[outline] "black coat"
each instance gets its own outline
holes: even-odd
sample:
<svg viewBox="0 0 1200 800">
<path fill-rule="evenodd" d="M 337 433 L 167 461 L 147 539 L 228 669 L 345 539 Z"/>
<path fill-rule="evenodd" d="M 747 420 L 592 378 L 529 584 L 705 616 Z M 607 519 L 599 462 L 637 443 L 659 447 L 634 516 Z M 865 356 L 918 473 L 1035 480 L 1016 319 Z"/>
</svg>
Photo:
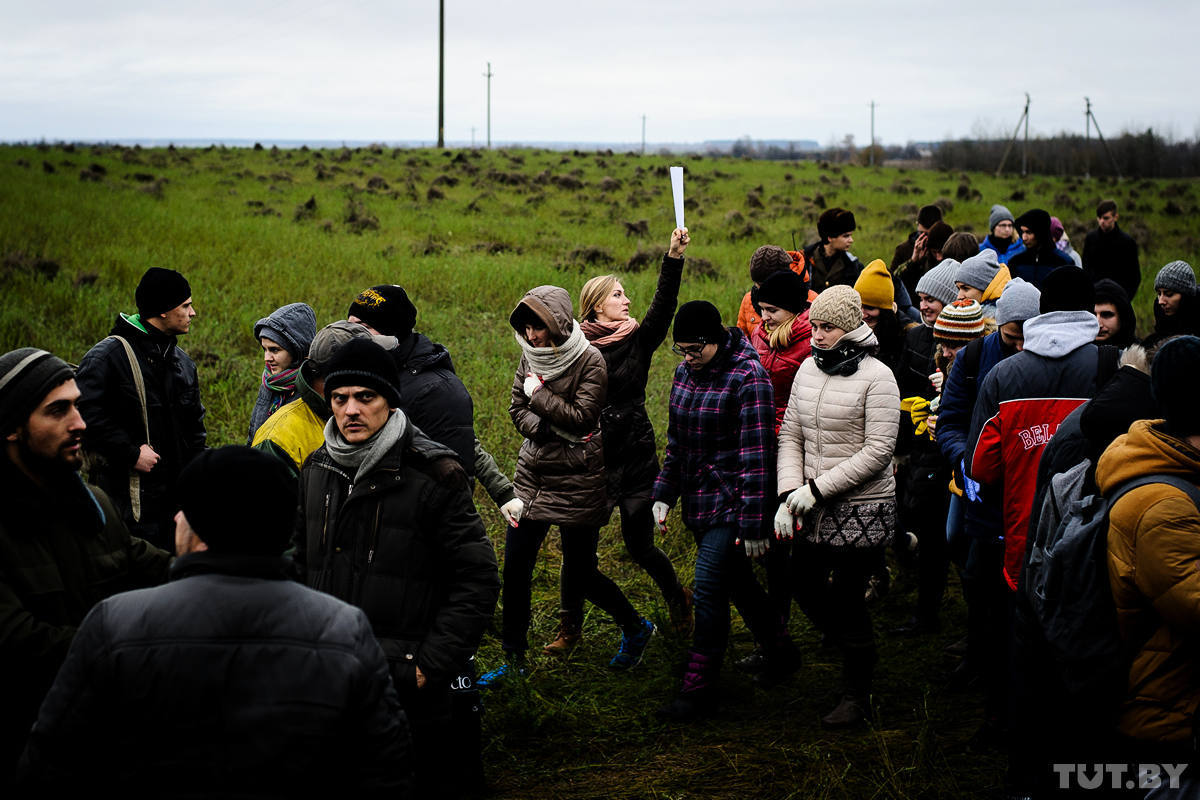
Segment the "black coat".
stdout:
<svg viewBox="0 0 1200 800">
<path fill-rule="evenodd" d="M 364 609 L 385 654 L 401 701 L 406 707 L 415 690 L 416 665 L 430 681 L 425 691 L 439 691 L 466 668 L 495 609 L 500 585 L 496 556 L 471 499 L 466 480 L 448 481 L 436 476 L 435 460 L 454 456 L 448 450 L 437 448 L 419 452 L 411 448 L 412 427 L 370 473 L 357 479 L 351 491 L 351 476 L 333 460 L 324 446 L 310 456 L 301 474 L 301 514 L 294 542 L 296 564 L 305 583 Z"/>
<path fill-rule="evenodd" d="M 399 373 L 400 407 L 414 424 L 430 438 L 454 451 L 467 474 L 473 477 L 475 472 L 475 435 L 473 425 L 473 400 L 454 369 L 449 352 L 443 345 L 433 342 L 420 333 L 413 333 L 391 352 Z"/>
<path fill-rule="evenodd" d="M 201 551 L 176 560 L 169 585 L 120 595 L 100 603 L 84 621 L 55 684 L 43 705 L 27 751 L 25 771 L 33 785 L 61 796 L 71 790 L 102 796 L 296 796 L 385 795 L 396 798 L 411 797 L 408 731 L 381 651 L 361 610 L 288 580 L 285 559 L 224 555 Z"/>
<path fill-rule="evenodd" d="M 804 255 L 810 271 L 810 286 L 813 291 L 820 292 L 833 285 L 854 285 L 862 271 L 863 265 L 858 259 L 848 252 L 839 252 L 831 259 L 826 259 L 822 246 L 823 242 L 818 241 L 805 248 Z"/>
<path fill-rule="evenodd" d="M 1032 284 L 1040 290 L 1043 282 L 1054 270 L 1062 266 L 1074 266 L 1074 260 L 1051 242 L 1034 250 L 1025 250 L 1010 258 L 1007 265 L 1013 279 L 1019 277 Z"/>
<path fill-rule="evenodd" d="M 600 349 L 608 370 L 607 404 L 600 413 L 610 500 L 643 494 L 648 498 L 659 469 L 655 433 L 645 408 L 645 390 L 653 355 L 666 338 L 676 307 L 684 260 L 668 257 L 664 256 L 654 296 L 637 330 L 623 340 Z"/>
<path fill-rule="evenodd" d="M 926 434 L 916 436 L 910 415 L 902 412 L 902 416 L 897 451 L 908 456 L 901 496 L 903 508 L 918 515 L 930 503 L 941 502 L 947 493 L 951 470 L 937 443 Z M 923 324 L 912 326 L 907 332 L 896 373 L 901 398 L 920 397 L 926 400 L 932 400 L 939 395 L 928 378 L 936 369 L 933 329 Z"/>
<path fill-rule="evenodd" d="M 60 484 L 47 490 L 39 487 L 0 454 L 0 709 L 0 789 L 11 779 L 12 769 L 38 708 L 65 657 L 78 626 L 96 603 L 118 592 L 165 582 L 171 555 L 129 535 L 109 499 L 101 491 L 88 489 L 75 473 L 66 473 Z"/>
<path fill-rule="evenodd" d="M 1107 278 L 1115 281 L 1123 288 L 1130 299 L 1135 297 L 1141 278 L 1138 246 L 1131 236 L 1114 226 L 1111 232 L 1106 233 L 1097 228 L 1086 235 L 1081 256 L 1083 269 L 1094 282 Z"/>
<path fill-rule="evenodd" d="M 177 344 L 176 336 L 164 334 L 151 326 L 132 322 L 130 317 L 120 314 L 109 335 L 124 337 L 133 347 L 144 378 L 151 446 L 161 458 L 152 471 L 141 475 L 142 520 L 152 523 L 169 519 L 175 513 L 174 482 L 182 468 L 205 447 L 206 432 L 196 367 L 191 358 Z M 107 338 L 90 349 L 80 363 L 76 379 L 81 395 L 78 406 L 87 426 L 84 442 L 88 451 L 102 456 L 104 467 L 92 470 L 88 478 L 103 489 L 121 512 L 127 524 L 132 524 L 129 494 L 129 474 L 146 439 L 142 413 L 128 357 L 120 342 Z"/>
</svg>

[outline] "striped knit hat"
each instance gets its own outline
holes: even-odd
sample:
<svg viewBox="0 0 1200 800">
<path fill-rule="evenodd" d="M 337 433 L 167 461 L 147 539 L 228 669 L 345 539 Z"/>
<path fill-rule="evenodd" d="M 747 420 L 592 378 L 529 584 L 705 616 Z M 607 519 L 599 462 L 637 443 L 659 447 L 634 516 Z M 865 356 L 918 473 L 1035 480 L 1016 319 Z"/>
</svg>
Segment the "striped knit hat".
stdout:
<svg viewBox="0 0 1200 800">
<path fill-rule="evenodd" d="M 982 306 L 976 300 L 959 300 L 943 308 L 934 324 L 934 341 L 938 344 L 945 344 L 955 347 L 960 347 L 983 335 L 985 329 Z"/>
</svg>

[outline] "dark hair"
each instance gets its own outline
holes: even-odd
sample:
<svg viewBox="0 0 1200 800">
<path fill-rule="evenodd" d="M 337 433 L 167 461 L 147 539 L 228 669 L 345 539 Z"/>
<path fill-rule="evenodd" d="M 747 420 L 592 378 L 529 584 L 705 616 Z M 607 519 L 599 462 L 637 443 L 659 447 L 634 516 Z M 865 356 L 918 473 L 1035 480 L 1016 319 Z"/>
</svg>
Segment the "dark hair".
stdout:
<svg viewBox="0 0 1200 800">
<path fill-rule="evenodd" d="M 913 242 L 906 240 L 900 244 L 895 248 L 891 263 L 889 267 L 891 271 L 894 271 L 900 266 L 911 260 L 914 249 Z"/>
<path fill-rule="evenodd" d="M 954 232 L 953 227 L 943 221 L 940 220 L 930 227 L 926 235 L 928 245 L 930 250 L 942 251 L 946 242 Z"/>
<path fill-rule="evenodd" d="M 515 310 L 512 318 L 513 326 L 520 333 L 525 326 L 530 325 L 538 329 L 548 329 L 548 324 L 527 305 L 523 303 Z"/>
<path fill-rule="evenodd" d="M 924 206 L 919 210 L 917 218 L 918 224 L 928 229 L 943 219 L 943 210 L 938 206 L 933 204 Z"/>
<path fill-rule="evenodd" d="M 951 234 L 942 247 L 941 252 L 943 259 L 953 259 L 961 263 L 970 257 L 979 254 L 979 242 L 975 235 L 969 232 L 961 231 Z"/>
<path fill-rule="evenodd" d="M 1096 215 L 1098 218 L 1103 216 L 1107 213 L 1111 212 L 1115 214 L 1117 211 L 1117 207 L 1115 201 L 1111 200 L 1102 200 L 1098 205 L 1096 211 Z"/>
</svg>

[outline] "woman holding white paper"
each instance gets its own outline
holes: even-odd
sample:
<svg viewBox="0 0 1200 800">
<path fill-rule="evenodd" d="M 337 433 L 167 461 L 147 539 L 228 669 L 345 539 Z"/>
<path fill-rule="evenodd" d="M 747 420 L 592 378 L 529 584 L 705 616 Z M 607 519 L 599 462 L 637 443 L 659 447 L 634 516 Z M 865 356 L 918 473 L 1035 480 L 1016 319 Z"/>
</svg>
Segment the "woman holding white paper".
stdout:
<svg viewBox="0 0 1200 800">
<path fill-rule="evenodd" d="M 597 276 L 587 281 L 580 294 L 581 329 L 591 344 L 602 353 L 608 369 L 608 399 L 601 415 L 609 499 L 620 511 L 623 539 L 629 554 L 652 578 L 666 599 L 673 627 L 684 633 L 691 628 L 691 593 L 680 584 L 671 561 L 654 543 L 654 523 L 651 512 L 651 490 L 659 469 L 655 434 L 644 405 L 648 373 L 653 355 L 665 339 L 676 308 L 685 251 L 690 240 L 686 227 L 675 229 L 662 263 L 655 294 L 640 324 L 629 312 L 631 302 L 616 275 Z M 559 639 L 547 647 L 557 650 L 570 649 L 572 631 L 560 630 Z"/>
</svg>

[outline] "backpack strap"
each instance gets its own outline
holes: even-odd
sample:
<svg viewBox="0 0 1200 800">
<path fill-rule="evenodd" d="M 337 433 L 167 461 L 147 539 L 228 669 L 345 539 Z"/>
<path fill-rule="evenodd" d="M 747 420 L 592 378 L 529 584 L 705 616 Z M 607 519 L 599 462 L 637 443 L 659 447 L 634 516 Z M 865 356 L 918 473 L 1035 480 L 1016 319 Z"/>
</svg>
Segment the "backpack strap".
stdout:
<svg viewBox="0 0 1200 800">
<path fill-rule="evenodd" d="M 129 341 L 120 335 L 110 335 L 109 339 L 114 339 L 122 345 L 130 364 L 131 371 L 140 404 L 146 443 L 150 443 L 148 420 L 148 412 L 144 379 L 140 365 Z M 141 518 L 140 483 L 140 475 L 136 469 L 130 469 L 129 490 L 132 516 L 135 522 L 140 522 Z"/>
<path fill-rule="evenodd" d="M 1111 497 L 1107 498 L 1108 507 L 1111 509 L 1119 499 L 1131 490 L 1147 485 L 1161 483 L 1174 487 L 1184 493 L 1200 511 L 1200 487 L 1177 475 L 1165 474 L 1150 474 L 1131 479 L 1118 487 Z"/>
</svg>

